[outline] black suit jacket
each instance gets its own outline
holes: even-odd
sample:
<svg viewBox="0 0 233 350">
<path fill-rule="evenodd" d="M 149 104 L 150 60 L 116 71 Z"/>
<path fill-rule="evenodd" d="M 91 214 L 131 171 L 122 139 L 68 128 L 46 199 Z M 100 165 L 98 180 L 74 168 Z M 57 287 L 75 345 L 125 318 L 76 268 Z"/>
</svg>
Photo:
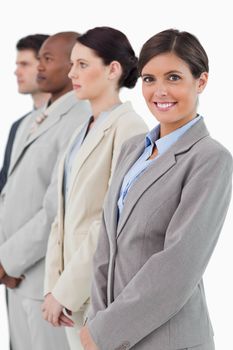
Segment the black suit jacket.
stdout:
<svg viewBox="0 0 233 350">
<path fill-rule="evenodd" d="M 5 150 L 4 159 L 1 171 L 0 172 L 0 193 L 5 185 L 7 180 L 8 171 L 10 163 L 11 155 L 14 141 L 17 130 L 21 122 L 30 112 L 25 115 L 13 123 L 10 130 L 6 146 Z"/>
</svg>

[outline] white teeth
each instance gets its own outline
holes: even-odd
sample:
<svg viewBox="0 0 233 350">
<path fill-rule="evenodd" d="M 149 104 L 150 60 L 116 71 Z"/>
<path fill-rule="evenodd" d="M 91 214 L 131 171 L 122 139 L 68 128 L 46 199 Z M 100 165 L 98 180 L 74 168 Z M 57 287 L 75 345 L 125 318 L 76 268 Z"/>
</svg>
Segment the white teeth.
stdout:
<svg viewBox="0 0 233 350">
<path fill-rule="evenodd" d="M 157 106 L 160 108 L 164 108 L 165 109 L 170 107 L 174 105 L 174 103 L 157 103 Z"/>
</svg>

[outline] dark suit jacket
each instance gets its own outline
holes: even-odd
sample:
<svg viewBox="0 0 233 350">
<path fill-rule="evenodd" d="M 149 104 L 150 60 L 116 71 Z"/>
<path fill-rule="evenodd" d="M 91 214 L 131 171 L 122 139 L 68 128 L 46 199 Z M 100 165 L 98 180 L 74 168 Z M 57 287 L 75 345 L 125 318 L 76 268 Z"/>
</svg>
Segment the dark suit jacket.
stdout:
<svg viewBox="0 0 233 350">
<path fill-rule="evenodd" d="M 7 176 L 10 163 L 11 156 L 13 145 L 13 144 L 17 130 L 21 122 L 29 113 L 27 113 L 22 117 L 17 120 L 12 124 L 9 134 L 5 150 L 4 159 L 1 171 L 0 172 L 0 194 L 7 181 Z"/>
</svg>

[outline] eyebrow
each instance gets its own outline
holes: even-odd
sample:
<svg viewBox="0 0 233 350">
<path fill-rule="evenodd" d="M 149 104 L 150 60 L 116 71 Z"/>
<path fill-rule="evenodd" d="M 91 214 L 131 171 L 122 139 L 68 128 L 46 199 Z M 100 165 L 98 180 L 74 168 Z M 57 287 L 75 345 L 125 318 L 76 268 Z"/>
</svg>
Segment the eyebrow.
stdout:
<svg viewBox="0 0 233 350">
<path fill-rule="evenodd" d="M 183 74 L 181 71 L 176 70 L 172 70 L 170 71 L 165 73 L 165 75 L 168 75 L 173 73 L 174 75 L 174 73 Z"/>
<path fill-rule="evenodd" d="M 48 55 L 53 56 L 53 54 L 47 51 L 48 52 L 44 52 L 41 54 L 39 54 L 39 56 L 43 56 Z"/>
<path fill-rule="evenodd" d="M 167 72 L 163 75 L 175 74 L 174 73 L 182 75 L 184 74 L 180 71 L 176 70 L 172 70 Z M 151 77 L 149 76 L 153 77 L 154 75 L 155 74 L 145 73 L 140 76 L 142 77 L 147 76 Z"/>
<path fill-rule="evenodd" d="M 87 63 L 88 60 L 83 58 L 79 58 L 75 61 L 79 62 L 80 61 L 86 61 Z"/>
</svg>

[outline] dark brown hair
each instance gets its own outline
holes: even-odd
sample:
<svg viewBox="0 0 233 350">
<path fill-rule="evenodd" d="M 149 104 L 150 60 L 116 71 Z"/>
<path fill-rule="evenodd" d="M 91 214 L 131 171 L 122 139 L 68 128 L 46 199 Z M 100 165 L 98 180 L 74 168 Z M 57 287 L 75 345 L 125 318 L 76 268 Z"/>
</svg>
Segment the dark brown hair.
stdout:
<svg viewBox="0 0 233 350">
<path fill-rule="evenodd" d="M 36 57 L 38 53 L 40 49 L 40 48 L 44 42 L 49 36 L 50 35 L 42 34 L 35 34 L 33 35 L 29 35 L 20 39 L 17 43 L 16 45 L 16 49 L 19 51 L 24 50 L 30 50 L 34 51 Z"/>
<path fill-rule="evenodd" d="M 120 31 L 110 27 L 96 27 L 89 30 L 78 38 L 77 41 L 81 43 L 81 44 L 94 50 L 96 55 L 102 59 L 105 65 L 109 65 L 113 61 L 118 61 L 121 65 L 123 72 L 118 84 L 119 88 L 124 86 L 129 88 L 133 88 L 137 82 L 138 76 L 138 72 L 137 68 L 138 60 L 130 43 L 127 37 Z"/>
<path fill-rule="evenodd" d="M 161 54 L 168 53 L 173 53 L 187 63 L 194 78 L 199 78 L 202 72 L 209 72 L 208 57 L 204 49 L 197 38 L 193 35 L 187 32 L 174 29 L 168 29 L 157 34 L 150 38 L 143 46 L 140 53 L 139 58 L 139 74 L 141 74 L 143 68 L 152 58 Z"/>
</svg>

